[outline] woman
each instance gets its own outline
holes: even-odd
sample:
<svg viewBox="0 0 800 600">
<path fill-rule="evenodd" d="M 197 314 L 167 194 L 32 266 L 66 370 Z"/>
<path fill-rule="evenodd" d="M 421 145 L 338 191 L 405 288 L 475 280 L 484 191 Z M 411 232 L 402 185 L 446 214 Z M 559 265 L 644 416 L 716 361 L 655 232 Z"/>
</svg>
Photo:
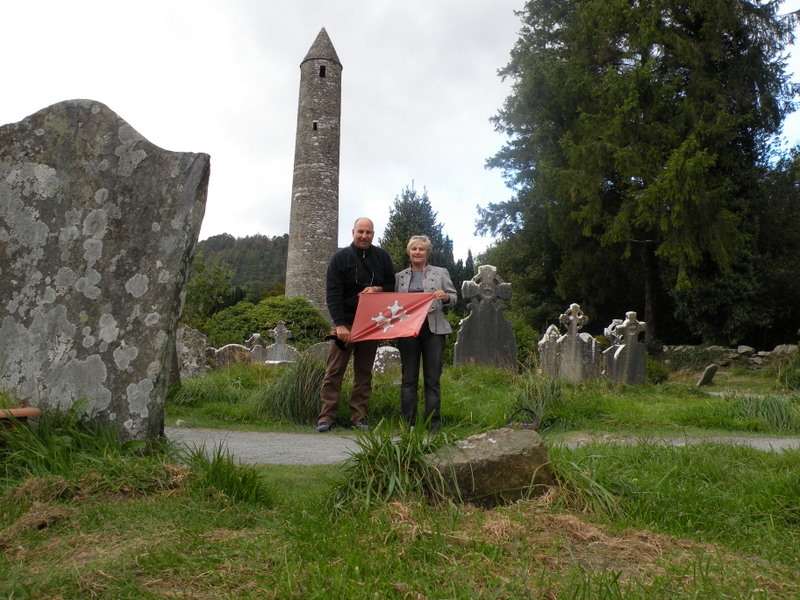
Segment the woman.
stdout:
<svg viewBox="0 0 800 600">
<path fill-rule="evenodd" d="M 401 416 L 407 423 L 414 425 L 416 421 L 420 358 L 422 358 L 424 385 L 424 419 L 430 419 L 431 430 L 438 430 L 440 422 L 440 381 L 446 337 L 452 330 L 443 313 L 443 304 L 456 304 L 457 295 L 449 274 L 445 268 L 428 265 L 428 259 L 432 246 L 428 236 L 412 236 L 407 245 L 407 252 L 411 262 L 411 266 L 395 275 L 395 292 L 433 293 L 434 300 L 417 337 L 405 337 L 398 340 L 402 366 L 401 403 Z"/>
</svg>

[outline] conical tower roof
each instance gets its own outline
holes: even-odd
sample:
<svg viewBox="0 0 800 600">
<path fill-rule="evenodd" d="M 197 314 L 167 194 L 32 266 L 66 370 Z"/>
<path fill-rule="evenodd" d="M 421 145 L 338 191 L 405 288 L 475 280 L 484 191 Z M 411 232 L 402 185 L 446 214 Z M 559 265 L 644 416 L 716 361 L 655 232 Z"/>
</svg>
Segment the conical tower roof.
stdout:
<svg viewBox="0 0 800 600">
<path fill-rule="evenodd" d="M 341 63 L 329 37 L 324 27 L 320 31 L 318 35 L 301 64 L 307 61 L 317 59 L 322 59 L 332 61 L 336 63 L 341 67 Z"/>
</svg>

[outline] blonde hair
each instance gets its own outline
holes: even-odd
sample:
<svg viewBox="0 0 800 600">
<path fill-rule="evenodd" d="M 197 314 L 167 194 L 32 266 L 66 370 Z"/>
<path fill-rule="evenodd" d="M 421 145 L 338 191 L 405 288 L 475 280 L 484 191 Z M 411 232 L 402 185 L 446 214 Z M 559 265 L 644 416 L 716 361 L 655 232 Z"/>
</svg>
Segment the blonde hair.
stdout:
<svg viewBox="0 0 800 600">
<path fill-rule="evenodd" d="M 412 236 L 407 244 L 406 249 L 407 253 L 410 252 L 412 245 L 422 245 L 429 254 L 432 249 L 432 243 L 427 235 L 416 235 Z"/>
</svg>

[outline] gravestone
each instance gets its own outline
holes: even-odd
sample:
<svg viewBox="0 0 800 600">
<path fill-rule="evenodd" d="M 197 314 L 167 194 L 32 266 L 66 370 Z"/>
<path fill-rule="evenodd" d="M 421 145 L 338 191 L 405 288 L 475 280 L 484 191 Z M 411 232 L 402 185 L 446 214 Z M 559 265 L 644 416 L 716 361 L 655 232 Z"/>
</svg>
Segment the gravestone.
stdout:
<svg viewBox="0 0 800 600">
<path fill-rule="evenodd" d="M 542 375 L 553 378 L 557 378 L 559 371 L 558 338 L 561 336 L 557 326 L 550 324 L 546 330 L 543 336 L 538 343 L 539 353 L 539 371 Z"/>
<path fill-rule="evenodd" d="M 52 105 L 16 123 L 0 127 L 0 378 L 0 387 L 9 387 L 41 409 L 68 408 L 81 399 L 83 411 L 118 427 L 123 440 L 151 438 L 163 434 L 163 410 L 187 274 L 204 212 L 210 165 L 209 155 L 166 151 L 152 144 L 106 106 L 92 100 L 73 100 Z"/>
<path fill-rule="evenodd" d="M 565 312 L 559 316 L 559 321 L 568 331 L 557 340 L 558 354 L 559 358 L 558 371 L 558 377 L 572 383 L 580 383 L 584 381 L 597 378 L 600 374 L 599 361 L 599 346 L 594 338 L 587 333 L 579 331 L 583 326 L 589 322 L 589 318 L 583 312 L 578 304 L 574 303 Z"/>
<path fill-rule="evenodd" d="M 605 334 L 614 343 L 604 351 L 606 375 L 614 384 L 640 385 L 646 383 L 646 352 L 644 344 L 639 340 L 640 334 L 644 332 L 646 326 L 645 322 L 638 321 L 636 312 L 628 311 L 625 320 L 614 319 L 611 325 L 605 329 Z"/>
<path fill-rule="evenodd" d="M 377 349 L 373 365 L 373 372 L 380 373 L 385 373 L 392 370 L 399 370 L 401 367 L 401 361 L 400 352 L 396 347 L 386 345 L 388 346 L 381 346 Z"/>
<path fill-rule="evenodd" d="M 270 335 L 276 342 L 266 347 L 266 363 L 275 364 L 287 362 L 295 362 L 299 356 L 299 352 L 285 342 L 293 335 L 285 326 L 285 322 L 279 321 L 275 328 L 269 331 Z"/>
<path fill-rule="evenodd" d="M 472 364 L 487 365 L 516 370 L 516 359 L 517 351 L 514 334 L 510 323 L 503 314 L 506 304 L 512 297 L 511 285 L 502 281 L 497 275 L 495 266 L 482 265 L 473 279 L 462 283 L 462 296 L 470 301 L 468 306 L 470 314 L 461 321 L 454 349 L 454 364 L 458 366 Z"/>
<path fill-rule="evenodd" d="M 714 377 L 718 369 L 718 365 L 713 363 L 706 367 L 700 378 L 698 380 L 696 386 L 700 387 L 701 386 L 711 385 Z"/>
<path fill-rule="evenodd" d="M 267 359 L 267 355 L 266 350 L 261 343 L 261 334 L 257 333 L 253 333 L 249 339 L 245 343 L 250 349 L 250 361 L 255 364 L 263 364 Z"/>
<path fill-rule="evenodd" d="M 216 364 L 217 367 L 223 367 L 241 364 L 251 364 L 251 349 L 244 345 L 231 343 L 213 350 Z"/>
<path fill-rule="evenodd" d="M 307 356 L 319 361 L 326 362 L 328 355 L 330 348 L 330 344 L 333 342 L 319 342 L 309 347 L 305 352 Z"/>
<path fill-rule="evenodd" d="M 185 378 L 196 377 L 204 374 L 206 370 L 206 356 L 207 340 L 205 335 L 198 331 L 184 324 L 179 324 L 176 333 L 176 351 L 180 376 L 181 379 Z"/>
</svg>

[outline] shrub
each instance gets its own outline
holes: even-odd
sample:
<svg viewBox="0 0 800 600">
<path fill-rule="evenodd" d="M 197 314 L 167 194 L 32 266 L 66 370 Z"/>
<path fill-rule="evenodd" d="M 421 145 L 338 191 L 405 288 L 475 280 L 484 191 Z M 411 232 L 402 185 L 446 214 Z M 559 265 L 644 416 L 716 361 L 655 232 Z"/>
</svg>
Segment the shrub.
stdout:
<svg viewBox="0 0 800 600">
<path fill-rule="evenodd" d="M 733 416 L 743 420 L 763 424 L 768 431 L 793 431 L 800 428 L 800 412 L 795 402 L 790 398 L 785 396 L 772 394 L 763 395 L 733 394 L 724 398 L 730 402 L 730 409 Z"/>
<path fill-rule="evenodd" d="M 646 355 L 646 379 L 649 384 L 659 384 L 667 381 L 669 376 L 669 370 L 665 365 L 656 359 L 649 355 Z"/>
<path fill-rule="evenodd" d="M 777 367 L 778 371 L 778 379 L 782 386 L 791 391 L 800 391 L 800 354 L 793 354 L 791 359 L 778 363 Z"/>
<path fill-rule="evenodd" d="M 259 333 L 267 343 L 271 343 L 269 333 L 280 321 L 284 322 L 292 335 L 288 343 L 299 350 L 303 350 L 322 340 L 330 327 L 329 321 L 308 301 L 302 298 L 287 298 L 283 296 L 267 297 L 256 305 L 246 301 L 238 303 L 215 314 L 206 321 L 202 332 L 207 336 L 209 345 L 219 347 L 231 343 L 243 344 L 253 333 Z"/>
</svg>

